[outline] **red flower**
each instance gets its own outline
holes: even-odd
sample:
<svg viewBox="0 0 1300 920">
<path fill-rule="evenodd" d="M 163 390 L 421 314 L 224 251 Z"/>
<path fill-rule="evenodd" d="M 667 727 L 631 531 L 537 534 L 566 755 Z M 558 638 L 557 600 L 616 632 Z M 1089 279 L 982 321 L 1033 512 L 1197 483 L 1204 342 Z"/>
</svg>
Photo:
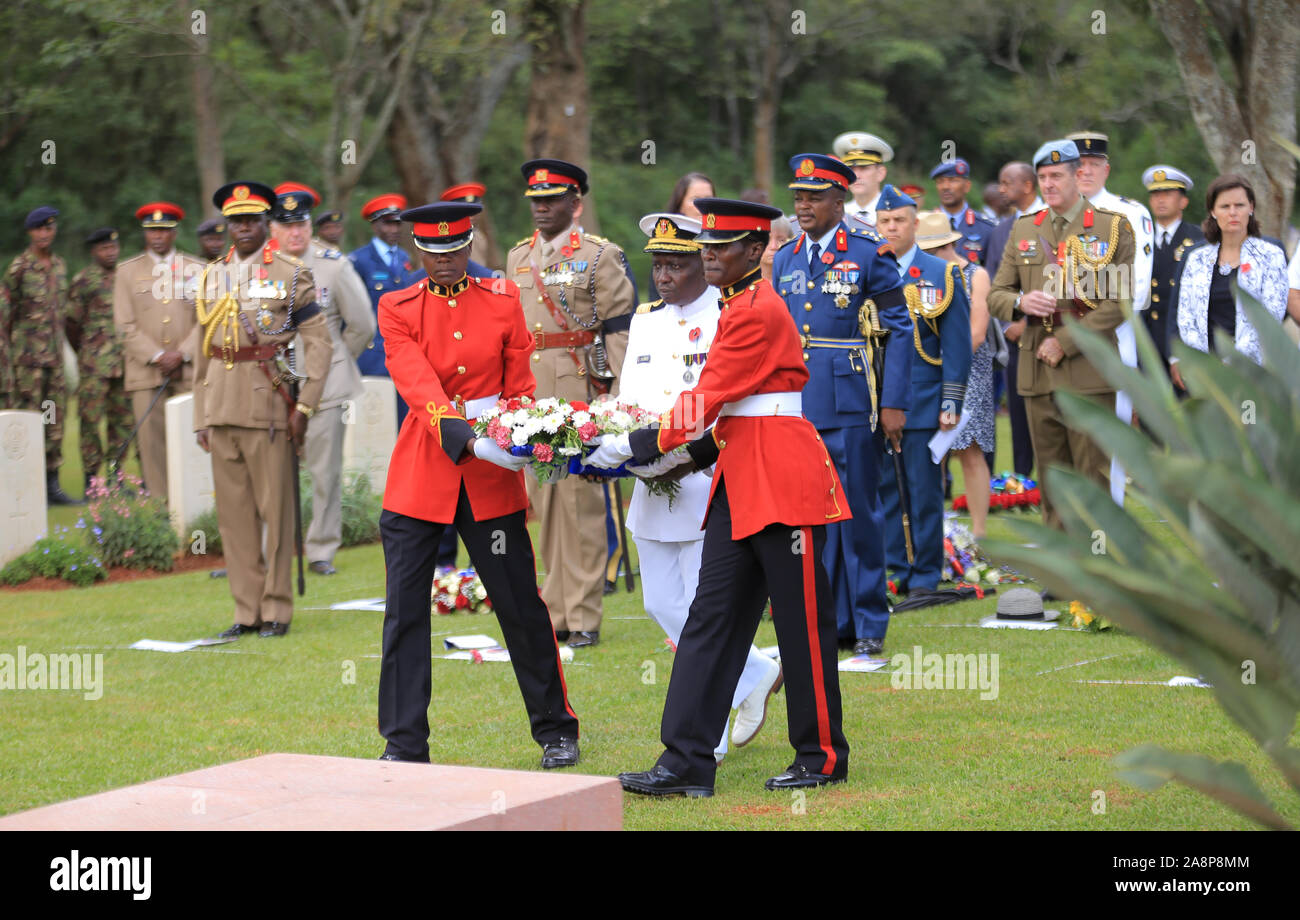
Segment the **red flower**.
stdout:
<svg viewBox="0 0 1300 920">
<path fill-rule="evenodd" d="M 953 511 L 959 511 L 966 510 L 968 506 L 967 498 L 964 494 L 957 497 L 953 500 Z"/>
<path fill-rule="evenodd" d="M 919 278 L 921 274 L 920 268 L 914 265 L 908 268 L 908 274 L 913 278 Z"/>
<path fill-rule="evenodd" d="M 551 445 L 543 443 L 533 445 L 533 456 L 539 461 L 544 463 L 549 462 L 553 459 L 554 451 Z"/>
<path fill-rule="evenodd" d="M 1029 241 L 1026 239 L 1021 239 L 1018 244 L 1018 248 L 1022 251 L 1027 251 L 1029 247 Z"/>
<path fill-rule="evenodd" d="M 565 245 L 561 250 L 563 256 L 568 257 L 573 254 L 573 249 L 569 246 Z"/>
<path fill-rule="evenodd" d="M 1244 262 L 1239 265 L 1239 267 L 1242 273 L 1248 272 L 1252 269 L 1250 263 Z"/>
<path fill-rule="evenodd" d="M 458 594 L 455 601 L 455 607 L 461 609 L 467 608 L 469 605 L 469 599 L 463 594 Z"/>
<path fill-rule="evenodd" d="M 702 334 L 701 328 L 697 327 L 691 330 L 688 337 L 691 342 L 698 341 Z"/>
<path fill-rule="evenodd" d="M 511 399 L 506 401 L 506 407 L 507 411 L 518 411 L 521 407 L 521 403 L 519 399 Z"/>
<path fill-rule="evenodd" d="M 584 402 L 575 400 L 570 402 L 569 404 L 574 411 L 589 411 L 589 405 Z"/>
<path fill-rule="evenodd" d="M 578 428 L 578 432 L 581 439 L 585 442 L 590 441 L 595 438 L 599 431 L 598 426 L 593 422 L 590 421 Z"/>
</svg>

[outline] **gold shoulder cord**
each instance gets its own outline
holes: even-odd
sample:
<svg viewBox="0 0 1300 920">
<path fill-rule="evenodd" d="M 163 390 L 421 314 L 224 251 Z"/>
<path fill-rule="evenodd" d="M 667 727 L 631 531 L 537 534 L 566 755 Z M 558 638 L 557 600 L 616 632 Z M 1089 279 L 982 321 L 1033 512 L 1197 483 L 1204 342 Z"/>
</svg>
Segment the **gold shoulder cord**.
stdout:
<svg viewBox="0 0 1300 920">
<path fill-rule="evenodd" d="M 1112 219 L 1107 253 L 1099 259 L 1094 260 L 1087 256 L 1083 243 L 1077 235 L 1071 235 L 1068 246 L 1067 269 L 1078 300 L 1090 309 L 1097 309 L 1097 304 L 1078 293 L 1083 271 L 1077 268 L 1081 262 L 1089 271 L 1094 273 L 1111 262 L 1115 253 L 1119 235 L 1120 223 L 1119 219 Z"/>
<path fill-rule="evenodd" d="M 942 357 L 936 358 L 926 353 L 921 343 L 919 320 L 923 318 L 937 337 L 939 333 L 936 323 L 937 318 L 943 314 L 950 304 L 955 289 L 950 271 L 945 271 L 945 292 L 941 301 L 933 307 L 926 308 L 922 305 L 916 285 L 908 284 L 904 286 L 905 299 L 910 313 L 912 315 L 914 347 L 922 359 L 933 366 L 942 366 Z"/>
<path fill-rule="evenodd" d="M 238 316 L 240 308 L 237 300 L 229 289 L 217 301 L 211 311 L 207 310 L 207 303 L 203 295 L 207 288 L 206 284 L 211 265 L 205 267 L 200 279 L 199 288 L 195 295 L 197 319 L 204 330 L 202 346 L 203 353 L 210 353 L 210 344 L 219 325 L 223 329 L 222 350 L 226 369 L 230 370 L 234 367 L 233 353 L 238 347 Z"/>
</svg>

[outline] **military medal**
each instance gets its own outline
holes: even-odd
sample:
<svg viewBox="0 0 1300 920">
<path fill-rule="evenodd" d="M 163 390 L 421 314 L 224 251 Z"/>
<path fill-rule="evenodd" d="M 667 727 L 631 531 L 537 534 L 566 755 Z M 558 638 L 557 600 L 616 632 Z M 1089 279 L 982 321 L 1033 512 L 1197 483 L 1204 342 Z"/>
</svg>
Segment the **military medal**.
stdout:
<svg viewBox="0 0 1300 920">
<path fill-rule="evenodd" d="M 684 373 L 682 378 L 684 382 L 688 383 L 692 383 L 694 380 L 694 376 L 689 367 Z"/>
<path fill-rule="evenodd" d="M 270 330 L 274 324 L 274 313 L 268 308 L 264 306 L 257 311 L 256 318 L 257 324 L 260 329 L 264 331 Z"/>
<path fill-rule="evenodd" d="M 836 296 L 834 302 L 836 307 L 843 309 L 848 307 L 849 303 L 849 297 L 842 293 Z"/>
</svg>

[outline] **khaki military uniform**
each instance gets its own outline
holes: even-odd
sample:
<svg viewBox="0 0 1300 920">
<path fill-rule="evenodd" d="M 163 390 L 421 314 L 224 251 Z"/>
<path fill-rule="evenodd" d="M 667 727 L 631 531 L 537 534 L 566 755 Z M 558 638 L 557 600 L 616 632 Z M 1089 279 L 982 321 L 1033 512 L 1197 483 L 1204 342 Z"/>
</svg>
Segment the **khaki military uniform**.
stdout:
<svg viewBox="0 0 1300 920">
<path fill-rule="evenodd" d="M 195 365 L 194 430 L 208 429 L 217 515 L 237 623 L 248 626 L 292 621 L 291 564 L 295 546 L 294 519 L 293 447 L 287 433 L 289 414 L 294 411 L 262 368 L 277 374 L 272 355 L 245 361 L 246 349 L 288 345 L 297 333 L 303 350 L 296 357 L 296 372 L 305 378 L 296 401 L 314 410 L 319 402 L 330 363 L 330 342 L 326 316 L 311 309 L 317 298 L 312 272 L 300 260 L 265 248 L 244 262 L 232 254 L 211 264 L 201 278 L 198 317 L 202 325 Z M 288 323 L 290 307 L 295 312 L 294 323 Z"/>
<path fill-rule="evenodd" d="M 85 476 L 98 475 L 101 463 L 116 456 L 131 433 L 134 423 L 130 399 L 124 388 L 124 348 L 113 314 L 114 273 L 92 261 L 71 282 L 66 320 L 67 336 L 78 356 L 79 383 L 77 394 L 82 464 Z M 101 442 L 99 428 L 101 419 L 106 423 L 106 439 Z"/>
<path fill-rule="evenodd" d="M 42 264 L 30 247 L 13 260 L 0 281 L 0 324 L 7 329 L 12 367 L 12 384 L 7 400 L 7 408 L 45 413 L 51 403 L 54 410 L 45 425 L 45 452 L 47 473 L 57 471 L 62 461 L 63 422 L 66 403 L 66 385 L 63 360 L 64 321 L 68 289 L 66 265 L 58 255 L 51 255 L 49 264 Z"/>
<path fill-rule="evenodd" d="M 1064 227 L 1057 227 L 1057 216 L 1048 207 L 1019 217 L 1013 226 L 988 298 L 991 316 L 1011 322 L 1025 316 L 1016 308 L 1020 293 L 1038 289 L 1056 295 L 1058 313 L 1049 318 L 1028 317 L 1027 327 L 1018 344 L 1017 390 L 1024 400 L 1038 468 L 1045 472 L 1053 463 L 1076 469 L 1106 488 L 1110 461 L 1105 451 L 1083 431 L 1067 427 L 1059 414 L 1053 395 L 1062 388 L 1088 396 L 1114 410 L 1115 390 L 1079 350 L 1071 332 L 1076 323 L 1105 336 L 1118 353 L 1115 329 L 1123 322 L 1132 298 L 1132 279 L 1126 267 L 1134 262 L 1134 233 L 1125 215 L 1097 208 L 1081 199 L 1065 215 Z M 1036 357 L 1040 344 L 1054 335 L 1066 356 L 1053 368 Z M 1044 522 L 1056 528 L 1063 526 L 1051 502 L 1050 473 L 1044 473 Z"/>
<path fill-rule="evenodd" d="M 376 321 L 365 286 L 348 259 L 337 249 L 313 240 L 305 254 L 304 262 L 311 269 L 317 288 L 317 298 L 326 319 L 332 347 L 331 361 L 318 408 L 308 427 L 304 453 L 304 462 L 312 481 L 312 520 L 306 536 L 305 552 L 308 562 L 332 562 L 342 542 L 342 455 L 344 426 L 356 409 L 346 404 L 360 398 L 363 382 L 355 359 L 372 343 L 376 330 Z"/>
<path fill-rule="evenodd" d="M 195 315 L 195 291 L 203 263 L 195 257 L 175 249 L 169 256 L 159 258 L 148 250 L 117 265 L 113 299 L 114 318 L 123 338 L 126 356 L 124 387 L 131 399 L 135 419 L 140 428 L 136 439 L 145 485 L 152 494 L 168 499 L 164 400 L 192 390 L 199 332 Z M 146 419 L 145 414 L 164 378 L 154 361 L 163 351 L 180 351 L 185 358 L 179 374 L 168 385 L 167 389 Z"/>
<path fill-rule="evenodd" d="M 532 369 L 537 383 L 536 396 L 586 401 L 596 395 L 586 364 L 586 351 L 592 346 L 579 344 L 552 346 L 551 342 L 567 342 L 566 335 L 598 332 L 603 335 L 609 371 L 621 372 L 635 296 L 621 247 L 574 227 L 547 242 L 538 233 L 519 242 L 508 252 L 506 278 L 518 284 L 528 330 L 533 333 L 537 347 L 532 357 Z M 539 548 L 547 573 L 542 592 L 556 630 L 595 632 L 600 626 L 607 554 L 604 490 L 601 485 L 570 476 L 553 485 L 540 485 L 528 477 L 530 503 L 539 518 Z M 531 266 L 535 265 L 543 285 L 568 327 L 562 329 L 548 309 Z"/>
</svg>

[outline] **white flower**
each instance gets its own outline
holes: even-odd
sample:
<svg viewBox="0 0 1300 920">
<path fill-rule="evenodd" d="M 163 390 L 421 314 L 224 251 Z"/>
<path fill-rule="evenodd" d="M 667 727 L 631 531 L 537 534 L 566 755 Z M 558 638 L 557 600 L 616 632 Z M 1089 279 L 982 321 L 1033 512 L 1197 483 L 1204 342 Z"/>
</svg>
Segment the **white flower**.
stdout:
<svg viewBox="0 0 1300 920">
<path fill-rule="evenodd" d="M 515 422 L 515 413 L 511 412 L 503 412 L 499 418 L 499 422 L 503 427 L 510 428 L 514 426 Z"/>
<path fill-rule="evenodd" d="M 551 397 L 538 400 L 535 405 L 537 409 L 546 412 L 559 408 L 560 404 L 559 399 Z"/>
<path fill-rule="evenodd" d="M 529 436 L 524 428 L 516 428 L 511 435 L 511 441 L 516 446 L 525 446 L 528 442 Z"/>
<path fill-rule="evenodd" d="M 573 413 L 571 420 L 575 427 L 580 427 L 591 420 L 591 416 L 589 412 L 581 411 Z"/>
</svg>

